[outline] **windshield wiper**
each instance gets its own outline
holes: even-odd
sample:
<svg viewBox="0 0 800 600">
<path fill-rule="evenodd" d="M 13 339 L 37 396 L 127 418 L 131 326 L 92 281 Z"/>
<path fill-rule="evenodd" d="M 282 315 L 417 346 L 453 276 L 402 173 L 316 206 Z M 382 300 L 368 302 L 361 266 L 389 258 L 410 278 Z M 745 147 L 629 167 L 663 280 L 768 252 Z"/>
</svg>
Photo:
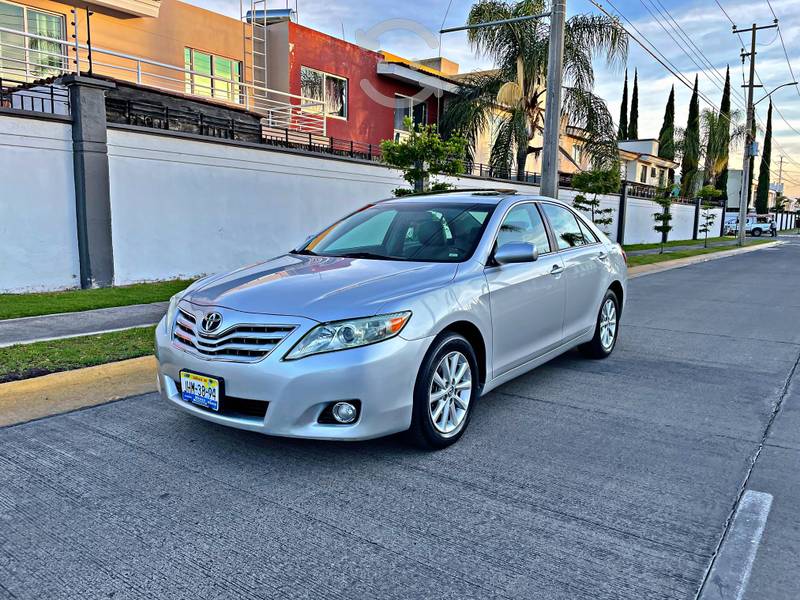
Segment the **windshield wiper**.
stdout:
<svg viewBox="0 0 800 600">
<path fill-rule="evenodd" d="M 302 255 L 314 256 L 318 256 L 316 253 L 310 250 L 306 249 L 302 249 L 298 250 L 293 250 L 289 253 L 295 254 Z"/>
<path fill-rule="evenodd" d="M 351 252 L 342 254 L 335 256 L 346 258 L 363 259 L 386 260 L 391 260 L 395 261 L 404 259 L 383 255 L 367 252 Z"/>
</svg>

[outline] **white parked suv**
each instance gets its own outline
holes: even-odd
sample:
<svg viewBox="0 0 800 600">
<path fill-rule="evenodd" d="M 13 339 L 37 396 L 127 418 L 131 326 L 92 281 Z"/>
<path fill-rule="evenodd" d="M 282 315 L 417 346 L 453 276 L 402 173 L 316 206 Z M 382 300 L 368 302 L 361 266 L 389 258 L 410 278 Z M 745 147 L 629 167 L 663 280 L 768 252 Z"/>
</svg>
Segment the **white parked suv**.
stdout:
<svg viewBox="0 0 800 600">
<path fill-rule="evenodd" d="M 773 219 L 770 215 L 749 215 L 746 219 L 745 232 L 755 237 L 768 234 L 774 236 L 778 235 L 775 223 Z M 738 231 L 738 217 L 734 217 L 726 222 L 726 234 L 735 235 Z"/>
</svg>

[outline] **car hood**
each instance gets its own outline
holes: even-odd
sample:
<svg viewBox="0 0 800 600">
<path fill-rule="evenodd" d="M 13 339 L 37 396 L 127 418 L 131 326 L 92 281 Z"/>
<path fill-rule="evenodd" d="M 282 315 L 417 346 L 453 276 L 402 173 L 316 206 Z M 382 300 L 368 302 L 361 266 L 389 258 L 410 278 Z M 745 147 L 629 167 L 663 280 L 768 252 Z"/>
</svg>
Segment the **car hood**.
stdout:
<svg viewBox="0 0 800 600">
<path fill-rule="evenodd" d="M 265 262 L 245 267 L 235 271 L 210 277 L 188 292 L 184 299 L 196 305 L 217 306 L 245 312 L 305 317 L 319 321 L 326 321 L 378 314 L 382 306 L 391 300 L 440 287 L 455 278 L 458 265 L 451 263 L 429 263 L 313 256 L 288 254 Z"/>
</svg>

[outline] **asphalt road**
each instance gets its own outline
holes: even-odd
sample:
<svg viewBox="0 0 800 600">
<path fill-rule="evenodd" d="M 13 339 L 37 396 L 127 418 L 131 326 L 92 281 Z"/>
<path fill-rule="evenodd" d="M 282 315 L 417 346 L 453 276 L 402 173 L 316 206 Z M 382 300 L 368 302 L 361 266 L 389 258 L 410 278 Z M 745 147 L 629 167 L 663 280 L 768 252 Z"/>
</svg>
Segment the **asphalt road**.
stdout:
<svg viewBox="0 0 800 600">
<path fill-rule="evenodd" d="M 745 488 L 771 496 L 772 503 L 743 597 L 752 600 L 800 598 L 800 374 L 792 378 L 800 353 L 800 242 L 633 279 L 619 346 L 609 361 L 589 361 L 572 352 L 482 398 L 467 435 L 454 447 L 439 453 L 416 452 L 396 437 L 367 443 L 339 444 L 273 439 L 219 427 L 180 413 L 148 395 L 0 430 L 0 598 L 151 598 L 601 598 L 618 599 L 695 598 L 719 545 L 738 564 L 730 524 Z M 735 598 L 735 592 L 709 577 L 702 598 Z"/>
</svg>

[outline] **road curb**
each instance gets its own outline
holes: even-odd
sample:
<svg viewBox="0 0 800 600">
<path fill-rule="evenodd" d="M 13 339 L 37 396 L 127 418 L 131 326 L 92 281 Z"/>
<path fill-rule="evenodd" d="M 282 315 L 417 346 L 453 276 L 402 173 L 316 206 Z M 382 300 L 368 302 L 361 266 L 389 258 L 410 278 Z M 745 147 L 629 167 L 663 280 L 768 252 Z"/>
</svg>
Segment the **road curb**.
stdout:
<svg viewBox="0 0 800 600">
<path fill-rule="evenodd" d="M 80 369 L 56 373 L 24 380 L 0 384 L 0 427 L 12 425 L 85 407 L 94 406 L 122 398 L 156 391 L 156 363 L 154 355 Z"/>
<path fill-rule="evenodd" d="M 781 241 L 772 242 L 717 252 L 656 263 L 631 267 L 628 268 L 628 275 L 630 279 L 701 263 L 773 247 L 780 245 Z"/>
</svg>

